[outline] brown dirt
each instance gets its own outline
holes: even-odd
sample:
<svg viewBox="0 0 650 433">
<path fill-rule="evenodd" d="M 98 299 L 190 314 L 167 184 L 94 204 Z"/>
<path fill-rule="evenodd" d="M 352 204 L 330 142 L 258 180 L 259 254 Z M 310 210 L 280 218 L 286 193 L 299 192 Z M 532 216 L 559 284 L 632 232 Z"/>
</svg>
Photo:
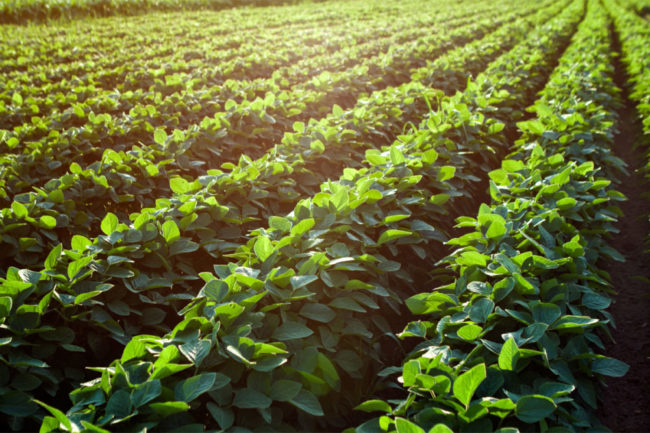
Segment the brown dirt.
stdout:
<svg viewBox="0 0 650 433">
<path fill-rule="evenodd" d="M 621 205 L 624 215 L 616 226 L 621 231 L 611 239 L 611 245 L 625 256 L 626 263 L 609 263 L 602 267 L 610 273 L 614 288 L 618 293 L 610 310 L 614 318 L 616 327 L 612 332 L 615 341 L 607 344 L 606 354 L 630 364 L 630 371 L 623 378 L 608 378 L 606 387 L 601 389 L 602 405 L 600 409 L 600 420 L 615 432 L 650 432 L 650 330 L 650 282 L 641 278 L 650 278 L 650 254 L 644 251 L 649 247 L 645 242 L 650 230 L 648 215 L 650 211 L 650 201 L 642 195 L 650 190 L 650 184 L 638 170 L 643 167 L 645 150 L 633 148 L 641 133 L 641 129 L 636 109 L 628 98 L 625 86 L 626 78 L 622 64 L 616 61 L 616 82 L 623 90 L 622 98 L 624 105 L 620 111 L 619 132 L 615 138 L 615 153 L 627 163 L 630 175 L 623 178 L 617 189 L 626 195 L 628 200 Z M 620 44 L 615 39 L 614 49 L 620 53 Z"/>
</svg>

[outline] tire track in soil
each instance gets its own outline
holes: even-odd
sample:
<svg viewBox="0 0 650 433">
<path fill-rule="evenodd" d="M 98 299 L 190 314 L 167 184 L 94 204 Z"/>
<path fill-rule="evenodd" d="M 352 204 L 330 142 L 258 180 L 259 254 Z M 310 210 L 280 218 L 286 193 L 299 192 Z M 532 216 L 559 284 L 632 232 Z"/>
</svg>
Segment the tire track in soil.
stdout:
<svg viewBox="0 0 650 433">
<path fill-rule="evenodd" d="M 621 231 L 612 237 L 609 244 L 625 256 L 626 263 L 603 263 L 603 269 L 610 273 L 614 289 L 618 292 L 614 297 L 615 301 L 609 309 L 614 318 L 615 328 L 610 329 L 615 342 L 607 340 L 605 354 L 626 362 L 631 368 L 623 378 L 607 378 L 606 387 L 601 388 L 602 403 L 599 411 L 601 421 L 614 432 L 650 432 L 650 394 L 647 389 L 650 382 L 650 285 L 638 277 L 650 278 L 650 254 L 643 251 L 648 248 L 644 242 L 650 231 L 648 216 L 650 212 L 650 201 L 642 195 L 650 189 L 650 184 L 640 171 L 645 161 L 643 149 L 635 149 L 634 145 L 642 133 L 638 115 L 634 103 L 628 98 L 627 79 L 623 63 L 616 57 L 615 62 L 615 83 L 622 91 L 623 106 L 619 111 L 619 131 L 614 138 L 614 153 L 628 164 L 629 175 L 616 187 L 629 199 L 620 205 L 624 215 L 615 226 Z M 613 50 L 619 54 L 621 50 L 618 34 L 612 30 L 614 39 Z"/>
</svg>

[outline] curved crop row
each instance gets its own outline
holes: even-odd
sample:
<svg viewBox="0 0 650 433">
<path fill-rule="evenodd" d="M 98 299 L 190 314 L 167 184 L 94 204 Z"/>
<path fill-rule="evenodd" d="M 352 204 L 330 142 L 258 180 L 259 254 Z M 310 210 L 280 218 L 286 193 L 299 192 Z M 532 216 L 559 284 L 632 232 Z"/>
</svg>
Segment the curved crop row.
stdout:
<svg viewBox="0 0 650 433">
<path fill-rule="evenodd" d="M 607 274 L 598 268 L 598 260 L 622 260 L 621 256 L 607 245 L 606 236 L 616 232 L 612 225 L 620 213 L 616 203 L 624 197 L 611 188 L 613 176 L 623 171 L 623 163 L 611 154 L 619 89 L 614 86 L 609 19 L 598 0 L 590 0 L 587 16 L 537 102 L 530 109 L 537 117 L 518 123 L 524 137 L 517 142 L 517 150 L 502 162 L 502 168 L 490 173 L 491 205 L 482 204 L 476 218 L 462 216 L 457 222 L 469 232 L 447 242 L 458 249 L 441 262 L 453 269 L 455 281 L 406 300 L 411 311 L 426 318 L 409 323 L 400 336 L 421 341 L 400 368 L 387 369 L 386 375 L 400 374 L 399 385 L 408 391 L 408 397 L 399 401 L 369 400 L 357 408 L 367 411 L 381 411 L 386 414 L 358 427 L 356 431 L 403 431 L 444 433 L 454 431 L 582 431 L 602 427 L 594 414 L 597 404 L 595 381 L 604 376 L 621 376 L 628 370 L 626 364 L 597 353 L 603 349 L 602 339 L 612 318 L 605 309 L 612 303 Z"/>
</svg>

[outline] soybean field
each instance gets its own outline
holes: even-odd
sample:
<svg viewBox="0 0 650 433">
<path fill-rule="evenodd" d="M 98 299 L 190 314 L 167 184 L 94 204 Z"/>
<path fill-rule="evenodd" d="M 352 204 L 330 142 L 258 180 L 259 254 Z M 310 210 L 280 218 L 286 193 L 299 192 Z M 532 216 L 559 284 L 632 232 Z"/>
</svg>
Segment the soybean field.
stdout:
<svg viewBox="0 0 650 433">
<path fill-rule="evenodd" d="M 650 325 L 650 0 L 328 0 L 1 0 L 0 15 L 0 431 L 81 432 L 306 432 L 385 433 L 646 431 L 649 427 Z"/>
</svg>

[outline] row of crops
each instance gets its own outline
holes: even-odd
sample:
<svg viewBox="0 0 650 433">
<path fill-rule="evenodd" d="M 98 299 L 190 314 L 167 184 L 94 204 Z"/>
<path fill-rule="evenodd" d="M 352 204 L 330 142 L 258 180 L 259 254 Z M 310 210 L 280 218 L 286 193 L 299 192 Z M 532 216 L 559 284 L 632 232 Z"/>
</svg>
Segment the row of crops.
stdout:
<svg viewBox="0 0 650 433">
<path fill-rule="evenodd" d="M 202 9 L 211 10 L 220 10 L 234 7 L 253 6 L 266 6 L 279 5 L 299 2 L 301 0 L 4 0 L 0 5 L 0 24 L 13 24 L 22 25 L 54 20 L 67 20 L 118 15 L 136 15 L 148 12 L 159 11 L 181 11 Z"/>
<path fill-rule="evenodd" d="M 602 263 L 623 259 L 607 242 L 621 213 L 616 204 L 625 198 L 614 188 L 627 171 L 612 149 L 621 95 L 614 82 L 614 43 L 618 40 L 646 138 L 649 132 L 648 25 L 638 4 L 621 0 L 503 1 L 498 6 L 483 0 L 432 3 L 416 0 L 388 3 L 374 0 L 165 14 L 25 27 L 4 26 L 0 32 L 4 56 L 0 61 L 0 378 L 0 429 L 54 431 L 342 431 L 370 432 L 525 431 L 599 431 L 597 391 L 605 376 L 622 377 L 629 367 L 602 352 L 613 320 L 607 309 L 614 293 Z"/>
</svg>

